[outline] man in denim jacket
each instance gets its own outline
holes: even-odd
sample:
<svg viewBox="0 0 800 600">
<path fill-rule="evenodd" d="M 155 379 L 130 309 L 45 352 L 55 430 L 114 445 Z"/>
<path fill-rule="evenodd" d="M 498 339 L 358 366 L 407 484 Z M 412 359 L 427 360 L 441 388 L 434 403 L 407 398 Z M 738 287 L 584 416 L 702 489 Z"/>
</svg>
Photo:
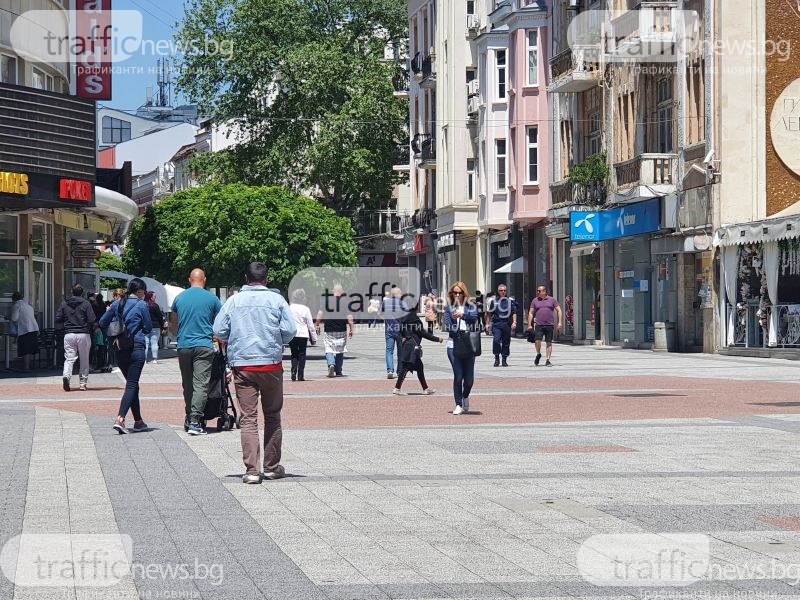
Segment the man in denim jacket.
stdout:
<svg viewBox="0 0 800 600">
<path fill-rule="evenodd" d="M 283 404 L 283 370 L 282 363 L 283 347 L 293 339 L 296 333 L 295 320 L 285 299 L 277 292 L 267 288 L 267 269 L 264 263 L 254 262 L 247 265 L 246 284 L 241 291 L 228 299 L 215 319 L 213 333 L 220 342 L 227 345 L 228 361 L 233 370 L 234 385 L 241 410 L 241 442 L 246 473 L 243 478 L 243 483 L 256 484 L 261 482 L 262 476 L 259 460 L 258 407 L 260 401 L 265 420 L 263 464 L 263 478 L 278 479 L 285 475 L 284 467 L 280 465 L 282 433 L 280 412 Z"/>
</svg>

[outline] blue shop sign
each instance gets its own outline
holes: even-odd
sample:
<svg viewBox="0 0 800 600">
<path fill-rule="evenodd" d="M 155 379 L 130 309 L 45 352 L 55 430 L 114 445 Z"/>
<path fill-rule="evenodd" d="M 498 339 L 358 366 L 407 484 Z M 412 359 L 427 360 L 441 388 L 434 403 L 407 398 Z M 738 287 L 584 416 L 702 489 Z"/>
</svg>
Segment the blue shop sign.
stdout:
<svg viewBox="0 0 800 600">
<path fill-rule="evenodd" d="M 646 201 L 622 206 L 609 210 L 594 212 L 570 212 L 570 240 L 574 242 L 598 242 L 655 232 L 661 230 L 661 220 L 660 199 L 656 198 Z"/>
</svg>

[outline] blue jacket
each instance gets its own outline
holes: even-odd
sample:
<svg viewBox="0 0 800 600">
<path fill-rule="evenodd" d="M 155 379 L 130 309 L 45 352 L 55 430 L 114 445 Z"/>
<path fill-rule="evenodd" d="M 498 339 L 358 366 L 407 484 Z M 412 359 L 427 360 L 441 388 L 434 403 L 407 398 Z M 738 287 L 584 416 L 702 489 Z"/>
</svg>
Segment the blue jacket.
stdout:
<svg viewBox="0 0 800 600">
<path fill-rule="evenodd" d="M 126 328 L 134 338 L 134 342 L 144 344 L 146 335 L 149 335 L 152 329 L 152 323 L 148 306 L 146 301 L 133 297 L 127 297 L 123 310 L 123 315 Z M 112 321 L 116 319 L 118 315 L 120 300 L 116 300 L 111 305 L 107 311 L 102 315 L 99 321 L 100 327 L 104 329 L 108 327 Z"/>
<path fill-rule="evenodd" d="M 213 327 L 213 335 L 221 341 L 228 343 L 227 355 L 229 364 L 233 367 L 242 366 L 261 366 L 282 363 L 283 347 L 293 339 L 296 334 L 296 323 L 287 303 L 280 294 L 261 285 L 244 285 L 240 292 L 228 298 L 215 319 Z"/>
<path fill-rule="evenodd" d="M 458 320 L 453 315 L 454 311 L 454 307 L 451 305 L 445 308 L 443 320 L 443 330 L 448 331 L 450 339 L 454 337 L 454 333 L 458 330 Z M 478 314 L 476 305 L 474 303 L 470 303 L 463 306 L 464 313 L 463 320 L 467 325 L 467 330 L 472 330 L 478 320 Z"/>
</svg>

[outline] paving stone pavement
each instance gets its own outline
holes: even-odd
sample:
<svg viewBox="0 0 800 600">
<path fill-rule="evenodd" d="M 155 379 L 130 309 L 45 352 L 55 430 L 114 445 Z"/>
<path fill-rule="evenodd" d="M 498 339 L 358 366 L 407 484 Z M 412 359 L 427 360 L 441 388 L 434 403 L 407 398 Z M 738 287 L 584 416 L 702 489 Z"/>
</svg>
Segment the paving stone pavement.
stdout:
<svg viewBox="0 0 800 600">
<path fill-rule="evenodd" d="M 284 430 L 285 479 L 256 486 L 243 486 L 239 436 L 233 431 L 192 438 L 167 422 L 152 422 L 150 432 L 119 436 L 109 428 L 122 388 L 115 373 L 91 378 L 96 389 L 86 396 L 61 394 L 58 374 L 32 379 L 4 380 L 0 386 L 0 415 L 7 425 L 0 450 L 0 600 L 39 598 L 367 599 L 611 599 L 800 598 L 800 474 L 798 446 L 800 415 L 795 389 L 800 364 L 722 357 L 659 355 L 615 349 L 557 347 L 557 367 L 532 369 L 530 346 L 515 340 L 511 368 L 494 370 L 485 356 L 477 369 L 484 422 L 447 417 L 444 423 L 393 426 L 390 414 L 424 402 L 447 415 L 447 398 L 387 397 L 380 331 L 359 331 L 342 380 L 309 382 L 308 392 L 286 383 L 288 405 L 314 411 L 316 419 L 303 426 L 299 418 Z M 8 575 L 8 543 L 21 534 L 73 540 L 71 561 L 80 561 L 77 543 L 84 536 L 130 536 L 129 569 L 108 588 L 14 586 Z M 626 546 L 654 539 L 681 553 L 695 534 L 707 543 L 707 563 L 700 562 L 699 580 L 688 587 L 669 585 L 663 571 L 649 578 L 650 587 L 617 574 L 616 585 L 594 585 L 586 570 L 625 556 Z M 537 414 L 519 411 L 543 389 L 557 402 L 574 403 L 581 397 L 603 398 L 591 420 L 580 408 L 560 422 L 538 422 Z M 174 358 L 146 367 L 143 394 L 158 403 L 181 407 Z M 682 417 L 686 403 L 705 404 L 738 388 L 754 390 L 748 411 L 704 417 Z M 685 566 L 685 553 L 664 560 L 651 546 L 634 552 L 633 569 Z M 684 407 L 669 418 L 652 418 L 617 410 L 619 406 L 675 404 Z M 424 356 L 433 381 L 446 385 L 450 369 L 433 344 Z M 379 410 L 366 423 L 344 427 L 336 421 L 338 411 Z M 508 401 L 517 408 L 518 423 L 493 422 L 493 412 Z M 586 562 L 587 548 L 598 540 L 606 544 Z"/>
</svg>

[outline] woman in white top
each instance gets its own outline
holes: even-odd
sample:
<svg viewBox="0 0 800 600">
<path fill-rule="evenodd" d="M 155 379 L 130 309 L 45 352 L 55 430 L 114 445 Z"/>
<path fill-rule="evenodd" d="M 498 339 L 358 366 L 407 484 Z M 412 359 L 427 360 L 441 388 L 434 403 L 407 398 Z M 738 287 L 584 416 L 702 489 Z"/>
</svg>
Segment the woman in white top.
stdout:
<svg viewBox="0 0 800 600">
<path fill-rule="evenodd" d="M 308 342 L 315 346 L 317 339 L 317 334 L 310 310 L 305 304 L 306 296 L 304 289 L 297 289 L 292 294 L 291 298 L 290 309 L 296 320 L 297 332 L 294 338 L 290 343 L 291 357 L 291 381 L 304 381 L 304 370 L 306 362 L 306 351 Z"/>
<path fill-rule="evenodd" d="M 34 311 L 30 304 L 24 300 L 21 292 L 14 292 L 12 296 L 11 321 L 16 325 L 17 333 L 17 355 L 23 359 L 23 371 L 27 372 L 31 370 L 31 356 L 37 354 L 39 350 L 38 345 L 38 339 L 39 327 L 35 317 Z"/>
</svg>

